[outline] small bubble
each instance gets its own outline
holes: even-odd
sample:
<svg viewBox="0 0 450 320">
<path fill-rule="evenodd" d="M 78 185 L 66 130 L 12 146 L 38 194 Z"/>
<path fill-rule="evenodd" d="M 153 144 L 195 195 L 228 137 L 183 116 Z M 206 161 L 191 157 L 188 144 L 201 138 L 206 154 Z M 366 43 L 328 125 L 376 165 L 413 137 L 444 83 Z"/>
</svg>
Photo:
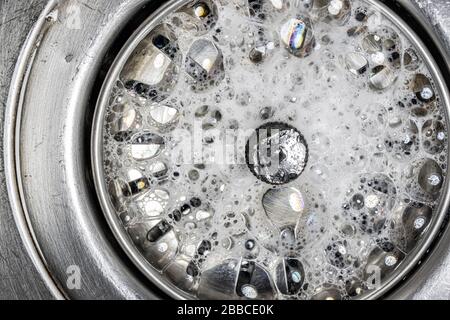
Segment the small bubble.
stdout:
<svg viewBox="0 0 450 320">
<path fill-rule="evenodd" d="M 249 299 L 255 299 L 258 297 L 258 293 L 256 288 L 254 286 L 248 285 L 244 285 L 243 287 L 242 285 L 241 291 L 244 296 Z"/>
<path fill-rule="evenodd" d="M 426 219 L 423 217 L 419 217 L 415 219 L 414 223 L 414 227 L 417 231 L 418 230 L 422 229 L 426 222 Z"/>
<path fill-rule="evenodd" d="M 291 278 L 294 283 L 300 283 L 302 279 L 301 275 L 298 271 L 294 271 L 293 273 L 292 271 Z"/>
<path fill-rule="evenodd" d="M 245 247 L 248 250 L 253 250 L 255 248 L 255 244 L 254 240 L 248 240 L 247 242 L 246 240 Z"/>
<path fill-rule="evenodd" d="M 428 177 L 428 182 L 429 180 L 430 185 L 434 186 L 438 186 L 441 182 L 441 177 L 435 174 L 433 174 Z"/>
<path fill-rule="evenodd" d="M 398 260 L 395 256 L 391 255 L 387 255 L 389 256 L 386 256 L 385 261 L 385 265 L 389 267 L 391 267 L 397 264 Z"/>
<path fill-rule="evenodd" d="M 420 97 L 424 100 L 430 100 L 434 95 L 434 94 L 433 90 L 429 87 L 424 87 L 420 93 Z"/>
</svg>

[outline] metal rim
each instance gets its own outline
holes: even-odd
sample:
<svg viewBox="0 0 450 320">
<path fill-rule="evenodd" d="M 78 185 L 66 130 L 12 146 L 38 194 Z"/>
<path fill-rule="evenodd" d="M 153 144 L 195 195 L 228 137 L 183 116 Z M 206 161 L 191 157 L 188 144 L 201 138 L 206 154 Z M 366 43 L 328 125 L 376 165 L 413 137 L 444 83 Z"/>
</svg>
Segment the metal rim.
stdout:
<svg viewBox="0 0 450 320">
<path fill-rule="evenodd" d="M 188 2 L 183 0 L 172 0 L 147 20 L 143 25 L 133 36 L 120 53 L 107 77 L 108 81 L 103 86 L 97 106 L 92 137 L 92 158 L 96 188 L 103 210 L 114 233 L 123 248 L 143 273 L 174 298 L 186 298 L 186 294 L 180 294 L 180 290 L 161 280 L 153 269 L 134 246 L 130 242 L 129 237 L 121 225 L 108 198 L 103 172 L 103 156 L 101 152 L 103 143 L 102 138 L 102 124 L 105 110 L 104 106 L 113 85 L 113 79 L 117 77 L 127 58 L 134 48 L 157 24 L 166 14 Z M 443 192 L 437 212 L 439 216 L 433 223 L 427 234 L 421 241 L 421 245 L 414 249 L 402 263 L 402 270 L 389 277 L 381 290 L 363 295 L 362 299 L 373 299 L 381 297 L 387 293 L 406 277 L 413 268 L 421 261 L 422 257 L 429 249 L 442 227 L 450 202 L 450 192 Z M 379 1 L 375 0 L 368 0 L 370 4 L 377 8 L 399 27 L 424 56 L 428 67 L 434 78 L 441 94 L 444 104 L 447 123 L 449 123 L 450 103 L 448 91 L 443 77 L 430 52 L 424 44 L 415 34 L 413 30 L 388 7 Z M 448 190 L 449 182 L 447 178 L 443 190 Z"/>
<path fill-rule="evenodd" d="M 29 255 L 33 258 L 33 262 L 56 299 L 86 298 L 135 299 L 156 299 L 159 291 L 152 292 L 151 287 L 137 281 L 133 269 L 113 252 L 112 245 L 104 236 L 85 230 L 87 221 L 72 221 L 76 224 L 67 228 L 80 228 L 74 238 L 67 243 L 63 255 L 59 247 L 56 252 L 48 247 L 49 241 L 58 241 L 63 235 L 59 234 L 65 227 L 55 230 L 47 223 L 52 220 L 51 214 L 42 216 L 29 207 L 30 204 L 22 169 L 24 153 L 22 151 L 21 137 L 23 133 L 22 115 L 26 110 L 26 96 L 37 81 L 33 74 L 35 66 L 47 62 L 36 59 L 45 46 L 46 39 L 54 29 L 66 27 L 60 21 L 61 15 L 74 8 L 79 10 L 80 18 L 90 19 L 89 14 L 107 16 L 108 11 L 114 12 L 117 20 L 102 25 L 102 29 L 98 29 L 98 16 L 94 26 L 98 43 L 93 43 L 91 38 L 86 39 L 91 46 L 88 52 L 81 52 L 81 60 L 80 67 L 85 67 L 85 70 L 76 69 L 75 73 L 66 72 L 63 78 L 78 90 L 84 86 L 86 91 L 90 91 L 96 78 L 103 55 L 98 53 L 97 49 L 106 50 L 111 42 L 115 40 L 121 28 L 140 12 L 146 13 L 145 6 L 149 4 L 150 0 L 132 1 L 114 4 L 100 0 L 96 1 L 96 6 L 105 6 L 104 10 L 95 11 L 90 7 L 83 11 L 80 7 L 71 7 L 73 3 L 55 0 L 49 3 L 27 40 L 17 65 L 9 96 L 5 126 L 5 146 L 6 174 L 9 196 L 14 216 Z M 72 289 L 67 287 L 67 277 L 66 268 L 72 262 L 82 267 L 86 278 L 92 278 L 92 282 L 83 280 L 81 289 Z M 86 203 L 90 207 L 85 214 L 96 213 L 92 208 L 98 204 L 89 199 L 84 199 L 78 203 L 65 203 L 66 212 L 81 210 Z M 78 243 L 88 235 L 93 240 L 82 244 L 88 246 L 83 250 L 74 252 L 71 243 Z M 75 197 L 79 194 L 76 182 L 67 188 Z M 86 70 L 95 72 L 88 82 L 83 80 L 86 75 Z M 61 174 L 65 175 L 69 173 L 55 160 L 53 165 L 63 170 Z M 86 176 L 81 172 L 69 172 L 75 176 L 83 174 L 81 178 L 85 182 Z M 67 165 L 76 170 L 77 158 Z M 81 102 L 84 112 L 89 110 L 87 102 Z M 62 223 L 70 222 L 63 217 L 54 217 Z M 101 248 L 108 250 L 108 254 L 97 252 Z M 84 143 L 78 136 L 73 143 Z M 81 31 L 90 30 L 86 25 Z M 47 195 L 43 194 L 36 194 L 39 198 Z M 99 31 L 107 31 L 105 36 Z M 73 182 L 73 177 L 65 178 Z M 55 208 L 61 208 L 54 202 Z M 40 83 L 46 85 L 50 85 L 46 82 Z M 66 103 L 72 103 L 69 98 Z M 77 95 L 77 99 L 84 96 Z M 148 9 L 154 8 L 151 4 Z M 23 80 L 30 78 L 28 82 Z"/>
</svg>

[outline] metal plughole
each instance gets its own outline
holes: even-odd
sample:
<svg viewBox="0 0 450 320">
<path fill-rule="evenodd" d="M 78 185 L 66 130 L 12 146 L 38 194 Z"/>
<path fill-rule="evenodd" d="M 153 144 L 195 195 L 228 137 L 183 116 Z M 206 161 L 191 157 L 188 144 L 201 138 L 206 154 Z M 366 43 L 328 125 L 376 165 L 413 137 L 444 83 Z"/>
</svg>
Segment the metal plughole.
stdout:
<svg viewBox="0 0 450 320">
<path fill-rule="evenodd" d="M 200 298 L 223 298 L 227 297 L 262 298 L 271 298 L 282 295 L 301 297 L 305 295 L 309 298 L 327 298 L 329 293 L 331 299 L 337 298 L 330 291 L 339 292 L 336 283 L 331 290 L 325 285 L 316 289 L 308 296 L 307 287 L 298 287 L 296 291 L 286 293 L 280 290 L 280 285 L 272 286 L 271 281 L 280 282 L 277 278 L 284 275 L 277 272 L 272 278 L 269 274 L 270 263 L 263 268 L 256 258 L 258 254 L 242 253 L 243 257 L 239 257 L 240 253 L 222 252 L 222 260 L 229 254 L 238 256 L 219 265 L 206 268 L 203 273 L 198 270 L 208 258 L 204 258 L 204 250 L 208 253 L 212 250 L 211 243 L 216 240 L 217 232 L 213 232 L 213 239 L 202 240 L 198 248 L 199 259 L 195 253 L 196 245 L 185 239 L 195 236 L 191 229 L 183 233 L 183 228 L 178 226 L 183 214 L 192 218 L 190 214 L 192 208 L 187 204 L 181 204 L 181 212 L 178 218 L 173 219 L 174 213 L 170 214 L 165 219 L 164 211 L 178 212 L 177 205 L 173 206 L 169 204 L 170 192 L 177 193 L 176 187 L 156 179 L 155 188 L 167 188 L 171 191 L 164 191 L 167 197 L 160 211 L 155 213 L 154 209 L 148 209 L 154 204 L 142 197 L 136 198 L 129 198 L 149 191 L 151 182 L 143 173 L 133 174 L 133 179 L 128 178 L 124 180 L 117 177 L 125 164 L 126 169 L 134 173 L 136 167 L 144 168 L 147 164 L 140 162 L 131 152 L 131 156 L 125 151 L 120 151 L 121 155 L 126 154 L 119 161 L 115 150 L 122 150 L 124 140 L 122 135 L 120 139 L 115 135 L 113 140 L 105 138 L 105 135 L 113 134 L 104 123 L 110 114 L 109 108 L 113 110 L 111 114 L 117 114 L 114 110 L 116 104 L 123 105 L 136 104 L 135 109 L 145 113 L 145 108 L 153 108 L 146 102 L 159 103 L 172 96 L 183 93 L 179 92 L 172 94 L 176 85 L 166 83 L 168 89 L 156 89 L 150 80 L 143 77 L 138 61 L 148 67 L 147 75 L 162 71 L 156 67 L 152 67 L 158 57 L 157 53 L 150 53 L 154 50 L 160 50 L 159 55 L 168 57 L 168 52 L 164 53 L 167 47 L 173 48 L 171 62 L 167 63 L 169 71 L 163 69 L 162 74 L 171 73 L 175 79 L 175 83 L 183 81 L 179 75 L 180 71 L 171 67 L 171 63 L 182 68 L 181 59 L 176 58 L 181 52 L 178 43 L 186 40 L 181 40 L 180 28 L 177 24 L 177 31 L 169 30 L 170 23 L 175 24 L 176 15 L 170 19 L 169 14 L 173 12 L 187 13 L 190 9 L 200 25 L 202 18 L 207 19 L 209 15 L 213 16 L 212 20 L 217 21 L 217 9 L 214 2 L 205 3 L 201 2 L 194 3 L 182 1 L 174 1 L 152 19 L 148 20 L 130 41 L 120 54 L 109 74 L 104 86 L 98 106 L 94 128 L 93 152 L 94 158 L 94 169 L 97 186 L 102 204 L 115 234 L 126 251 L 132 259 L 149 278 L 158 283 L 163 282 L 166 290 L 176 297 L 182 296 L 191 298 L 196 295 Z M 334 260 L 330 263 L 339 269 L 348 268 L 350 264 L 368 263 L 362 277 L 364 282 L 359 289 L 358 298 L 375 298 L 380 297 L 387 292 L 401 280 L 414 267 L 428 247 L 440 229 L 446 215 L 448 203 L 448 195 L 444 193 L 437 204 L 438 208 L 431 219 L 430 208 L 422 203 L 414 203 L 414 196 L 407 202 L 399 207 L 393 207 L 396 201 L 396 188 L 391 180 L 386 176 L 379 174 L 372 177 L 368 176 L 360 177 L 361 188 L 367 183 L 370 189 L 378 191 L 379 195 L 372 195 L 370 191 L 364 191 L 360 189 L 362 193 L 366 192 L 365 196 L 355 193 L 344 210 L 355 210 L 363 214 L 368 210 L 372 221 L 364 220 L 360 226 L 363 231 L 380 235 L 367 258 L 366 262 L 362 262 L 347 252 L 347 240 L 338 241 L 326 247 L 325 251 L 330 251 Z M 259 151 L 262 137 L 255 138 L 256 144 L 247 143 L 246 150 L 246 157 L 249 168 L 253 175 L 267 184 L 278 185 L 290 183 L 299 178 L 308 159 L 307 142 L 296 128 L 276 122 L 271 122 L 259 127 L 256 132 L 268 128 L 270 137 L 272 129 L 280 132 L 280 155 L 284 160 L 280 161 L 278 171 L 269 175 L 260 163 L 267 163 L 267 159 L 252 154 L 253 150 Z M 350 38 L 363 33 L 362 47 L 369 55 L 372 60 L 369 81 L 370 87 L 375 91 L 382 91 L 392 86 L 398 76 L 394 75 L 395 62 L 396 58 L 392 52 L 396 46 L 408 46 L 408 43 L 396 44 L 395 41 L 401 42 L 388 26 L 382 30 L 389 35 L 382 37 L 380 31 L 371 31 L 369 22 L 369 30 L 365 30 L 361 25 L 348 29 L 347 33 Z M 300 233 L 305 232 L 305 226 L 299 226 L 302 220 L 301 216 L 313 208 L 306 209 L 305 201 L 301 192 L 294 188 L 282 188 L 273 193 L 269 186 L 266 194 L 261 200 L 269 220 L 277 227 L 280 221 L 288 221 L 286 225 L 279 228 L 283 239 L 288 231 L 294 239 L 294 243 L 298 246 L 298 238 L 304 236 Z M 187 82 L 194 80 L 192 87 L 192 96 L 199 91 L 205 90 L 202 78 L 197 76 L 205 71 L 205 78 L 209 71 L 209 66 L 220 65 L 218 74 L 223 73 L 224 66 L 217 59 L 224 61 L 226 58 L 221 40 L 214 39 L 220 46 L 210 45 L 212 49 L 207 49 L 208 41 L 204 37 L 205 32 L 201 27 L 194 30 L 201 35 L 190 36 L 195 40 L 188 39 L 192 43 L 186 53 L 186 61 L 192 61 L 184 67 L 188 77 Z M 405 69 L 411 68 L 417 70 L 413 61 L 424 59 L 428 69 L 442 99 L 443 107 L 443 117 L 448 118 L 448 97 L 444 81 L 430 53 L 407 26 L 388 9 L 375 1 L 369 1 L 369 10 L 375 8 L 383 13 L 406 37 L 412 44 L 413 51 L 420 52 L 418 57 L 413 57 L 413 52 L 408 52 L 408 63 L 404 53 L 399 54 L 404 57 Z M 305 58 L 310 55 L 314 44 L 314 36 L 319 37 L 317 30 L 315 35 L 311 33 L 311 21 L 302 13 L 296 13 L 291 15 L 295 19 L 288 20 L 281 28 L 281 39 L 287 47 L 287 52 L 298 58 Z M 411 182 L 416 179 L 423 190 L 436 199 L 438 192 L 445 182 L 442 181 L 444 175 L 439 165 L 433 160 L 425 160 L 416 164 L 409 181 L 406 191 L 413 194 L 416 182 Z M 310 5 L 309 12 L 316 10 L 319 19 L 325 9 L 325 14 L 333 24 L 333 19 L 344 25 L 351 13 L 350 2 L 342 1 L 317 1 Z M 417 109 L 413 106 L 413 113 L 420 117 L 429 112 L 423 109 L 427 104 L 436 99 L 430 80 L 419 72 L 408 86 L 417 95 L 413 99 L 413 104 L 417 104 L 417 99 L 423 102 L 423 106 Z M 406 246 L 403 250 L 389 241 L 394 239 L 381 238 L 382 230 L 389 229 L 386 225 L 386 220 L 389 214 L 389 223 L 396 223 L 395 213 L 385 213 L 397 209 L 403 217 L 401 224 L 405 222 L 406 234 L 397 238 L 406 241 Z M 361 52 L 346 53 L 345 62 L 348 70 L 355 75 L 360 75 L 365 73 L 369 67 L 369 61 Z M 256 65 L 260 64 L 269 50 L 270 41 L 261 39 L 265 34 L 272 32 L 261 27 L 258 34 L 261 38 L 250 51 L 249 60 Z M 263 3 L 253 1 L 248 4 L 250 17 L 264 26 L 269 13 L 263 10 Z M 264 237 L 256 231 L 251 232 L 255 227 L 248 227 L 250 223 L 246 214 L 244 216 L 249 235 L 254 237 L 261 246 L 273 253 L 269 260 L 280 258 L 280 251 L 276 248 L 276 244 L 266 244 L 257 237 Z M 409 158 L 414 149 L 414 140 L 418 133 L 417 125 L 412 122 L 401 130 L 408 132 L 408 142 L 400 142 L 409 146 L 401 148 Z M 380 272 L 380 280 L 383 284 L 381 288 L 372 289 L 369 280 L 371 267 L 377 267 Z M 391 56 L 390 61 L 394 67 L 389 67 L 378 61 L 377 54 L 383 52 L 383 48 L 388 51 Z M 311 261 L 301 257 L 300 253 L 281 253 L 281 258 L 287 254 L 286 258 L 292 259 L 302 259 L 304 264 L 311 265 Z M 131 135 L 136 134 L 145 125 L 128 122 L 132 125 L 125 130 Z M 115 207 L 111 206 L 105 181 L 114 186 L 114 193 L 108 192 L 115 203 Z M 138 203 L 145 207 L 143 214 L 136 213 L 132 206 Z M 188 118 L 188 109 L 189 103 L 184 104 L 178 111 Z M 360 18 L 356 13 L 356 20 L 363 21 L 367 19 L 367 11 L 360 11 Z M 274 2 L 272 10 L 283 10 L 283 2 Z M 434 148 L 441 148 L 430 144 L 423 145 L 429 152 L 436 153 Z M 204 70 L 192 72 L 189 68 L 195 65 L 202 67 Z M 303 282 L 306 275 L 296 271 L 297 279 Z M 154 42 L 160 37 L 166 39 L 165 43 L 161 46 Z M 390 142 L 386 146 L 386 150 L 396 150 L 396 146 Z M 286 210 L 286 206 L 292 205 L 292 195 L 296 199 L 297 205 Z M 432 123 L 425 124 L 427 132 L 433 132 Z M 127 121 L 129 117 L 128 113 L 122 114 L 122 121 Z M 233 237 L 231 242 L 238 242 L 234 247 L 241 245 L 237 237 Z M 150 129 L 154 126 L 150 124 L 145 130 L 152 130 L 158 133 L 158 128 Z M 245 241 L 245 246 L 248 251 L 253 251 L 254 243 L 249 250 L 247 243 L 252 240 Z M 286 11 L 299 9 L 302 4 L 286 9 Z M 393 128 L 402 125 L 398 122 L 388 124 Z M 186 253 L 187 247 L 194 247 L 192 254 Z M 200 7 L 205 16 L 198 15 L 196 10 Z M 190 207 L 186 215 L 183 211 L 184 206 Z M 150 143 L 146 147 L 154 150 L 154 144 Z M 152 152 L 148 159 L 158 157 Z M 286 281 L 293 275 L 285 273 Z M 178 180 L 179 173 L 177 172 L 176 184 L 183 183 Z M 206 250 L 202 249 L 205 242 L 209 244 Z M 114 167 L 122 168 L 116 172 L 112 172 Z M 137 163 L 125 159 L 133 157 Z M 147 56 L 151 59 L 145 62 L 143 57 Z M 313 269 L 309 272 L 326 272 Z M 179 100 L 183 101 L 190 98 L 180 97 Z M 166 137 L 166 144 L 169 145 L 170 138 Z M 265 199 L 270 199 L 269 204 L 264 204 Z M 346 297 L 341 291 L 339 298 Z M 190 18 L 187 14 L 180 20 Z M 250 165 L 248 161 L 253 158 L 254 162 Z M 177 272 L 176 278 L 173 272 L 174 267 Z M 221 14 L 225 14 L 225 10 L 221 8 Z M 234 23 L 227 20 L 228 26 Z M 321 40 L 326 45 L 331 41 L 325 41 Z M 289 136 L 295 137 L 296 133 L 299 138 L 289 138 Z M 118 86 L 117 81 L 125 83 Z M 168 149 L 169 154 L 176 151 Z M 109 148 L 105 149 L 104 144 L 108 144 Z M 377 217 L 382 211 L 384 216 Z M 232 210 L 244 210 L 240 207 Z M 131 78 L 133 85 L 128 85 Z M 241 276 L 246 279 L 241 283 Z M 301 143 L 297 146 L 295 139 Z M 446 166 L 447 158 L 442 165 Z M 153 39 L 153 47 L 149 39 Z M 240 106 L 248 106 L 246 102 Z M 438 127 L 446 127 L 439 123 Z M 363 128 L 363 132 L 371 129 Z M 373 132 L 365 132 L 371 136 Z M 288 163 L 290 167 L 282 167 Z M 221 75 L 220 82 L 225 78 Z M 200 100 L 194 104 L 200 105 Z M 276 219 L 270 219 L 273 214 Z M 205 60 L 209 62 L 207 68 Z M 138 70 L 133 73 L 132 68 Z M 124 190 L 131 188 L 131 192 Z M 291 195 L 284 195 L 287 191 Z M 186 275 L 179 275 L 184 271 Z M 132 200 L 123 200 L 124 197 Z M 213 221 L 210 213 L 209 219 Z M 203 43 L 200 47 L 196 44 Z M 260 54 L 255 54 L 256 49 Z M 237 57 L 242 52 L 238 51 Z M 215 58 L 210 58 L 212 53 Z M 197 118 L 198 111 L 194 114 Z M 397 152 L 394 157 L 399 157 Z M 298 171 L 292 170 L 299 167 Z M 416 247 L 416 242 L 421 243 Z M 313 282 L 310 275 L 309 281 Z M 176 76 L 173 70 L 177 70 Z M 271 196 L 265 196 L 271 192 Z M 168 218 L 174 221 L 168 222 Z M 429 224 L 425 228 L 424 223 Z M 428 229 L 424 235 L 424 229 Z M 218 261 L 221 261 L 219 253 Z M 398 137 L 393 139 L 404 139 Z M 221 283 L 224 287 L 217 285 Z M 299 265 L 303 264 L 298 260 Z M 408 218 L 403 215 L 408 214 Z M 209 223 L 207 229 L 211 227 Z M 157 230 L 157 235 L 153 236 Z M 347 260 L 357 260 L 353 262 Z M 274 293 L 278 289 L 278 294 Z"/>
<path fill-rule="evenodd" d="M 155 268 L 155 256 L 144 256 L 130 240 L 130 234 L 156 230 L 146 239 L 156 239 L 171 227 L 162 221 L 151 220 L 127 233 L 110 198 L 113 193 L 123 191 L 122 184 L 106 185 L 103 169 L 103 123 L 110 92 L 128 57 L 144 37 L 159 24 L 161 18 L 184 5 L 188 1 L 173 1 L 160 5 L 154 1 L 126 1 L 119 3 L 97 0 L 89 8 L 77 5 L 75 1 L 50 2 L 28 40 L 19 60 L 8 101 L 5 134 L 7 181 L 14 215 L 30 256 L 56 298 L 85 299 L 159 299 L 168 296 L 179 299 L 204 298 L 225 298 L 236 294 L 236 290 L 221 293 L 217 280 L 236 284 L 245 297 L 272 298 L 274 287 L 285 296 L 298 292 L 304 284 L 303 275 L 308 266 L 295 257 L 286 257 L 274 268 L 275 278 L 251 258 L 259 239 L 246 239 L 245 246 L 249 253 L 247 258 L 233 257 L 206 271 L 210 282 L 194 295 L 185 292 L 192 285 L 184 275 L 188 269 L 195 276 L 189 257 L 182 255 L 162 257 L 177 260 L 164 275 Z M 403 258 L 401 269 L 384 279 L 382 289 L 359 295 L 367 288 L 357 278 L 345 284 L 349 296 L 365 299 L 422 297 L 418 289 L 424 282 L 428 288 L 437 287 L 433 279 L 442 252 L 448 251 L 448 234 L 446 220 L 449 198 L 448 192 L 442 192 L 438 206 L 432 211 L 427 205 L 407 206 L 405 210 L 413 213 L 401 221 L 414 227 L 415 217 L 434 219 L 418 245 L 405 256 L 403 250 L 387 250 L 383 245 L 368 256 L 372 264 L 388 268 Z M 434 59 L 438 60 L 439 70 L 427 48 L 404 21 L 377 0 L 367 0 L 384 12 L 405 34 L 424 55 L 441 102 L 446 105 L 444 123 L 448 123 L 449 96 L 444 77 L 449 73 L 444 62 L 447 57 L 436 37 L 431 36 Z M 299 201 L 304 194 L 288 183 L 277 187 L 265 197 L 271 201 L 266 210 L 267 216 L 275 221 L 286 239 L 292 237 L 293 229 L 284 227 L 292 224 L 292 209 L 280 218 L 277 201 L 283 201 L 282 190 L 292 188 Z M 154 154 L 160 155 L 165 142 L 151 131 L 142 136 L 129 138 L 142 160 L 149 155 L 141 146 L 151 144 Z M 141 190 L 148 188 L 146 177 L 140 172 L 131 172 L 128 178 L 135 184 L 126 186 L 130 196 L 139 197 Z M 311 299 L 342 299 L 342 291 L 332 285 L 322 284 Z M 127 126 L 138 124 L 143 119 L 126 109 L 133 121 L 116 122 L 112 128 L 118 136 L 126 139 Z M 67 281 L 70 266 L 78 266 L 82 277 L 81 287 L 74 290 Z M 442 174 L 434 163 L 418 163 L 417 174 Z M 402 8 L 406 8 L 419 22 L 424 20 L 409 1 L 396 1 Z M 180 115 L 171 112 L 179 106 L 167 104 L 163 113 L 165 121 L 170 122 Z M 172 170 L 159 162 L 151 168 L 161 178 Z M 293 128 L 305 141 L 306 155 L 313 145 L 302 128 Z M 424 187 L 432 193 L 437 185 L 448 191 L 448 179 Z M 83 27 L 72 26 L 74 8 L 78 8 Z M 407 241 L 413 244 L 419 239 L 418 228 L 412 228 Z M 361 70 L 361 60 L 353 59 L 352 72 Z M 249 58 L 258 63 L 262 53 L 253 51 Z M 329 252 L 339 252 L 339 242 L 332 242 Z M 209 251 L 211 243 L 202 242 L 198 250 Z M 208 119 L 218 119 L 215 110 L 208 110 Z M 94 126 L 92 146 L 88 143 L 92 122 Z M 145 68 L 132 75 L 136 78 L 145 76 Z M 427 128 L 433 132 L 440 124 L 428 123 Z M 253 281 L 264 280 L 257 293 Z M 151 98 L 152 87 L 143 87 L 143 91 Z M 300 59 L 309 52 L 296 51 L 296 58 Z M 166 31 L 161 31 L 170 42 L 171 34 Z M 426 23 L 422 23 L 424 30 L 432 35 Z M 94 107 L 98 97 L 97 110 L 93 121 Z M 177 239 L 171 234 L 168 246 Z M 171 279 L 164 278 L 166 274 L 179 276 Z M 306 156 L 305 167 L 313 161 Z M 134 19 L 143 25 L 128 24 Z M 292 276 L 286 281 L 279 281 L 288 274 Z M 212 45 L 208 48 L 214 52 L 218 46 Z M 96 198 L 93 179 L 98 190 Z M 298 172 L 301 179 L 305 172 Z M 241 276 L 234 278 L 233 272 Z"/>
</svg>

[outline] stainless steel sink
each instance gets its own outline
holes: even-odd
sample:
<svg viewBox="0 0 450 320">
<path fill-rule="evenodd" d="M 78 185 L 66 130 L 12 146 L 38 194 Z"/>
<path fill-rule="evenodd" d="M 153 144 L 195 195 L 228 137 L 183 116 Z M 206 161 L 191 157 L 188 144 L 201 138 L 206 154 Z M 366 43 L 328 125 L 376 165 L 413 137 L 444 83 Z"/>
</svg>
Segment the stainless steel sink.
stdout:
<svg viewBox="0 0 450 320">
<path fill-rule="evenodd" d="M 93 0 L 88 2 L 48 0 L 28 5 L 5 0 L 0 10 L 0 33 L 7 49 L 2 51 L 0 60 L 2 113 L 4 179 L 0 179 L 3 193 L 0 202 L 0 273 L 7 275 L 0 280 L 0 298 L 61 299 L 192 299 L 232 297 L 236 299 L 261 297 L 271 299 L 294 295 L 298 298 L 336 299 L 340 298 L 385 299 L 450 299 L 448 207 L 447 156 L 443 156 L 441 165 L 407 159 L 403 162 L 416 167 L 411 173 L 419 183 L 417 188 L 428 194 L 426 204 L 401 206 L 406 232 L 404 237 L 415 239 L 396 249 L 381 245 L 366 254 L 370 266 L 381 264 L 381 287 L 367 288 L 357 279 L 347 282 L 347 289 L 312 284 L 312 261 L 292 253 L 283 255 L 262 239 L 262 232 L 248 229 L 229 241 L 243 244 L 244 256 L 240 256 L 225 245 L 228 251 L 219 250 L 217 259 L 203 266 L 193 265 L 190 254 L 176 244 L 184 235 L 175 211 L 160 213 L 158 207 L 146 212 L 153 218 L 127 224 L 132 208 L 151 187 L 154 192 L 151 199 L 177 193 L 182 183 L 170 175 L 171 184 L 153 183 L 143 172 L 151 171 L 161 176 L 174 174 L 173 166 L 149 161 L 175 149 L 170 149 L 165 128 L 179 123 L 176 117 L 190 114 L 177 103 L 160 105 L 170 95 L 181 96 L 175 89 L 156 94 L 160 84 L 186 81 L 193 88 L 183 92 L 194 97 L 227 80 L 230 55 L 217 32 L 214 17 L 205 28 L 201 19 L 222 14 L 227 1 L 171 1 L 135 0 L 113 1 Z M 450 2 L 443 0 L 351 1 L 350 19 L 345 15 L 346 1 L 297 1 L 287 8 L 284 1 L 237 1 L 245 4 L 251 19 L 258 26 L 269 20 L 277 28 L 264 34 L 283 38 L 274 45 L 254 46 L 244 53 L 237 51 L 251 67 L 261 68 L 271 49 L 293 63 L 310 60 L 312 51 L 331 47 L 317 27 L 313 44 L 307 19 L 295 15 L 291 20 L 284 18 L 286 28 L 268 15 L 258 15 L 258 10 L 270 4 L 289 13 L 296 6 L 314 14 L 336 17 L 336 29 L 350 30 L 356 14 L 361 3 L 386 16 L 424 61 L 431 83 L 417 76 L 412 80 L 421 88 L 412 92 L 425 106 L 437 96 L 444 129 L 431 122 L 422 124 L 427 131 L 446 134 L 449 103 Z M 249 125 L 252 130 L 278 130 L 282 131 L 281 148 L 286 150 L 280 167 L 289 172 L 289 179 L 280 178 L 280 172 L 263 174 L 260 157 L 255 163 L 243 162 L 243 172 L 257 181 L 258 188 L 266 188 L 260 199 L 272 227 L 286 239 L 300 230 L 296 208 L 299 203 L 307 206 L 309 193 L 297 188 L 296 181 L 306 181 L 317 152 L 313 134 L 287 117 L 272 118 L 272 110 L 261 107 L 261 119 Z M 389 85 L 375 77 L 387 72 L 367 57 L 364 48 L 344 57 L 345 78 L 367 74 L 374 99 L 382 100 Z M 201 196 L 179 203 L 181 218 L 202 221 L 210 218 L 207 211 L 223 200 L 210 200 L 207 208 Z M 105 151 L 104 141 L 118 143 L 127 152 L 135 152 L 132 162 L 124 162 L 119 165 L 127 174 L 118 179 L 107 170 L 104 162 L 120 158 Z M 181 12 L 185 25 L 192 24 L 199 33 L 180 44 L 180 58 L 173 44 L 180 35 L 160 22 L 172 19 L 173 12 Z M 131 96 L 128 101 L 145 101 L 148 111 L 123 105 L 115 118 L 107 117 L 118 78 L 125 84 L 119 88 Z M 369 191 L 362 200 L 370 209 L 384 199 L 380 194 L 391 194 L 388 179 L 368 175 Z M 228 112 L 217 113 L 219 102 L 211 108 L 192 109 L 201 116 L 203 127 L 209 129 L 228 119 Z M 214 244 L 201 238 L 195 246 L 196 255 L 207 257 Z M 263 251 L 280 262 L 271 269 L 255 257 Z M 343 255 L 342 242 L 333 240 L 327 252 L 339 258 Z M 189 182 L 206 170 L 197 164 L 185 172 Z M 374 33 L 354 27 L 352 32 L 361 32 L 361 39 L 376 47 L 377 40 L 365 39 Z M 345 269 L 342 258 L 330 262 L 333 269 Z M 161 77 L 151 68 L 152 64 L 169 70 Z M 34 13 L 10 20 L 18 9 Z M 283 201 L 285 194 L 298 202 L 288 208 Z M 241 107 L 252 110 L 242 94 L 237 100 Z M 431 217 L 420 236 L 415 236 L 427 217 Z M 217 40 L 204 40 L 211 29 Z M 247 142 L 247 149 L 259 149 L 260 145 Z M 385 185 L 388 191 L 378 190 L 372 183 Z M 220 23 L 219 33 L 225 38 L 227 30 Z M 426 144 L 423 148 L 434 154 L 440 153 Z M 420 117 L 424 109 L 416 108 L 414 116 Z M 350 201 L 359 204 L 357 195 L 351 194 Z M 126 132 L 134 125 L 136 130 L 127 138 Z M 305 278 L 315 289 L 303 287 Z M 244 122 L 235 120 L 232 125 L 244 126 Z M 136 163 L 146 169 L 136 172 Z M 364 129 L 361 135 L 375 136 Z M 360 232 L 367 234 L 367 228 L 362 226 Z M 159 130 L 149 133 L 151 125 Z M 286 103 L 300 103 L 290 98 Z M 263 96 L 268 87 L 257 93 Z M 257 198 L 258 192 L 249 193 Z"/>
</svg>

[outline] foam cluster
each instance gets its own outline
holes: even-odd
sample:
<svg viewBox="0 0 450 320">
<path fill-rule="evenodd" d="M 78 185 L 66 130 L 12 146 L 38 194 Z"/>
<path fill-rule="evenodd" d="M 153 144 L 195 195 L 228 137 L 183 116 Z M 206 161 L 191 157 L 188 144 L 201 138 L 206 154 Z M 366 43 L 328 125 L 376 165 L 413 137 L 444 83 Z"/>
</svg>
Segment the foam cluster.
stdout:
<svg viewBox="0 0 450 320">
<path fill-rule="evenodd" d="M 448 133 L 444 106 L 425 58 L 397 26 L 368 0 L 206 0 L 186 3 L 163 19 L 136 48 L 121 73 L 112 92 L 104 123 L 104 171 L 112 202 L 131 240 L 161 277 L 193 297 L 211 299 L 353 299 L 382 287 L 389 277 L 402 268 L 402 263 L 419 245 L 438 214 L 437 209 L 446 175 Z M 239 139 L 239 132 L 252 132 L 270 123 L 276 123 L 294 129 L 306 150 L 293 177 L 274 184 L 268 179 L 261 179 L 250 169 L 245 156 L 248 139 Z M 202 153 L 190 153 L 196 144 Z M 231 144 L 220 157 L 216 152 Z"/>
</svg>

